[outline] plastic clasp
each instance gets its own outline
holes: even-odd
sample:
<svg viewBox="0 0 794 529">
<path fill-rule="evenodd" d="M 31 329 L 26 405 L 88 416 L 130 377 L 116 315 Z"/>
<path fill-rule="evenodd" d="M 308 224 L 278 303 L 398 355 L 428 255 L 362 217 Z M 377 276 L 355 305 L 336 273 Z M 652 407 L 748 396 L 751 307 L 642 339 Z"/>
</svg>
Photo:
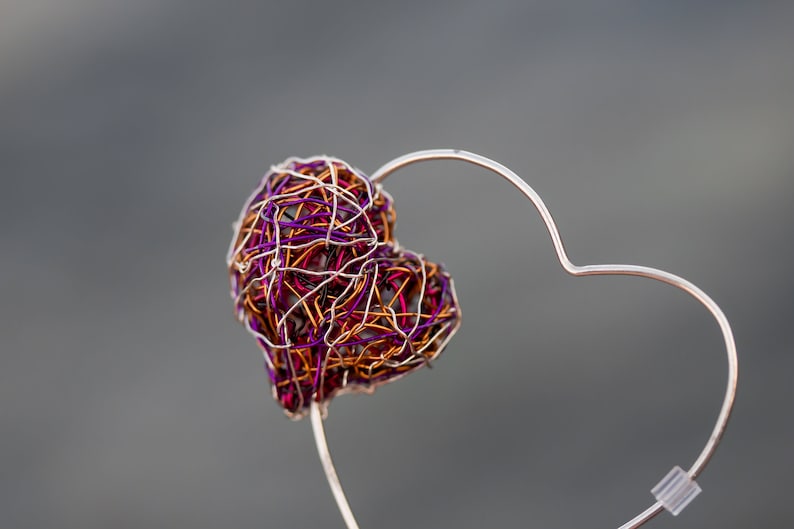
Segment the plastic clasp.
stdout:
<svg viewBox="0 0 794 529">
<path fill-rule="evenodd" d="M 658 501 L 673 515 L 677 516 L 702 490 L 698 484 L 689 477 L 688 473 L 676 465 L 651 491 Z"/>
</svg>

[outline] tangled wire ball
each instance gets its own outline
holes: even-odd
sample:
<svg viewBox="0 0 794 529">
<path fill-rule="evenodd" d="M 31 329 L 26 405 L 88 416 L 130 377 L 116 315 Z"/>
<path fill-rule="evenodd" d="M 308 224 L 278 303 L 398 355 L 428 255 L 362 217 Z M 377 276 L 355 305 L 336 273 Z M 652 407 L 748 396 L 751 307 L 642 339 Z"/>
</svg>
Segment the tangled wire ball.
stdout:
<svg viewBox="0 0 794 529">
<path fill-rule="evenodd" d="M 275 398 L 292 418 L 302 418 L 313 400 L 323 404 L 342 392 L 374 389 L 377 385 L 390 382 L 426 364 L 439 355 L 460 324 L 460 312 L 451 277 L 437 264 L 427 261 L 422 256 L 400 248 L 393 235 L 395 215 L 391 197 L 361 173 L 339 159 L 320 157 L 306 160 L 292 158 L 271 169 L 243 207 L 227 259 L 237 316 L 262 347 Z"/>
</svg>

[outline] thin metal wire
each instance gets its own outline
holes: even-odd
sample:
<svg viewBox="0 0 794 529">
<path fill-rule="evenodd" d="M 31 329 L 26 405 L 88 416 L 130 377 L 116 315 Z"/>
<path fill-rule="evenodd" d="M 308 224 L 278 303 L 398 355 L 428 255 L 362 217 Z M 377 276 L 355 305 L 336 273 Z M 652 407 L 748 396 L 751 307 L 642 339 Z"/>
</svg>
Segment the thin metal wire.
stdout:
<svg viewBox="0 0 794 529">
<path fill-rule="evenodd" d="M 564 270 L 574 276 L 605 275 L 624 275 L 644 277 L 668 284 L 686 292 L 706 307 L 718 323 L 724 339 L 728 361 L 728 381 L 723 403 L 714 428 L 702 451 L 687 472 L 693 481 L 703 470 L 713 455 L 724 433 L 734 404 L 738 378 L 738 359 L 735 343 L 729 322 L 719 306 L 703 291 L 692 283 L 676 275 L 660 270 L 643 266 L 616 264 L 578 266 L 572 263 L 568 257 L 555 221 L 539 194 L 515 173 L 503 165 L 480 155 L 464 151 L 449 149 L 437 149 L 410 153 L 390 161 L 375 172 L 371 178 L 373 182 L 379 182 L 395 171 L 415 163 L 434 160 L 459 160 L 479 166 L 498 174 L 519 189 L 534 205 L 547 228 L 559 261 Z M 317 449 L 330 486 L 348 529 L 359 529 L 346 498 L 332 462 L 324 431 L 321 406 L 314 401 L 311 408 L 311 417 Z M 660 502 L 656 502 L 617 529 L 636 529 L 660 513 L 664 508 Z"/>
<path fill-rule="evenodd" d="M 315 441 L 320 459 L 328 482 L 341 514 L 348 529 L 359 529 L 358 525 L 346 497 L 333 464 L 328 446 L 323 424 L 323 413 L 322 404 L 313 399 L 310 410 L 310 417 Z"/>
</svg>

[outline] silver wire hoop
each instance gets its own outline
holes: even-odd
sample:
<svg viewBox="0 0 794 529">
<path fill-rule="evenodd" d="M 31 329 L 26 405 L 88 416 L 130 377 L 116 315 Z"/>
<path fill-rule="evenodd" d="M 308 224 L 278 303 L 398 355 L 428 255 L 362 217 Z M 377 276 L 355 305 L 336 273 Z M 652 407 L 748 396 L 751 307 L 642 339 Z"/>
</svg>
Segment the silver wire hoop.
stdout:
<svg viewBox="0 0 794 529">
<path fill-rule="evenodd" d="M 530 200 L 537 210 L 546 226 L 559 261 L 565 271 L 574 276 L 607 275 L 623 275 L 644 277 L 668 284 L 686 292 L 707 308 L 717 322 L 723 335 L 728 361 L 728 375 L 727 386 L 722 406 L 713 430 L 703 449 L 687 472 L 680 471 L 680 475 L 674 475 L 675 469 L 654 489 L 657 501 L 632 519 L 622 525 L 617 529 L 635 529 L 646 523 L 667 508 L 676 515 L 700 490 L 693 481 L 701 473 L 713 455 L 724 433 L 734 404 L 738 379 L 738 360 L 735 342 L 729 322 L 719 306 L 703 291 L 691 282 L 668 272 L 644 266 L 616 264 L 578 266 L 572 263 L 568 257 L 555 221 L 539 194 L 514 172 L 501 164 L 478 154 L 452 149 L 421 150 L 399 157 L 385 164 L 370 177 L 373 182 L 378 183 L 397 170 L 418 162 L 437 160 L 458 160 L 481 167 L 497 174 L 512 184 Z M 317 450 L 329 484 L 341 514 L 348 529 L 359 529 L 338 477 L 330 454 L 324 429 L 321 406 L 315 401 L 311 405 L 310 416 Z M 664 496 L 665 492 L 657 494 L 656 490 L 665 489 L 669 493 L 671 488 L 678 509 L 672 508 Z M 697 490 L 678 487 L 685 480 Z"/>
</svg>

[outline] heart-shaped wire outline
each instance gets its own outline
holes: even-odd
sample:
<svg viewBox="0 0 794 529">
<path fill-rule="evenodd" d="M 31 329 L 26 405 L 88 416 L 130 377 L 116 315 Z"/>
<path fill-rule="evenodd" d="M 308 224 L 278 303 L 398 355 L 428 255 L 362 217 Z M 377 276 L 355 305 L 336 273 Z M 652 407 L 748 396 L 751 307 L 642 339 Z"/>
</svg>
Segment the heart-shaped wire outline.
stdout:
<svg viewBox="0 0 794 529">
<path fill-rule="evenodd" d="M 663 282 L 686 292 L 707 308 L 718 323 L 724 339 L 728 360 L 728 381 L 723 403 L 714 428 L 705 446 L 686 474 L 692 481 L 701 473 L 713 455 L 724 433 L 734 404 L 738 379 L 738 360 L 735 342 L 729 322 L 720 308 L 704 291 L 685 279 L 665 271 L 644 266 L 617 264 L 591 265 L 578 266 L 571 262 L 566 252 L 557 226 L 550 212 L 538 193 L 513 171 L 501 164 L 483 156 L 465 151 L 450 149 L 437 149 L 413 152 L 397 158 L 385 164 L 370 177 L 376 185 L 395 171 L 415 163 L 436 160 L 456 160 L 470 163 L 493 172 L 510 182 L 530 200 L 537 210 L 547 228 L 559 261 L 564 270 L 574 276 L 607 275 L 623 275 L 643 277 Z M 323 409 L 314 401 L 310 411 L 311 421 L 318 452 L 329 484 L 341 514 L 348 529 L 359 529 L 336 472 L 329 450 L 323 424 Z M 636 529 L 659 514 L 665 507 L 661 500 L 656 502 L 617 529 Z"/>
</svg>

